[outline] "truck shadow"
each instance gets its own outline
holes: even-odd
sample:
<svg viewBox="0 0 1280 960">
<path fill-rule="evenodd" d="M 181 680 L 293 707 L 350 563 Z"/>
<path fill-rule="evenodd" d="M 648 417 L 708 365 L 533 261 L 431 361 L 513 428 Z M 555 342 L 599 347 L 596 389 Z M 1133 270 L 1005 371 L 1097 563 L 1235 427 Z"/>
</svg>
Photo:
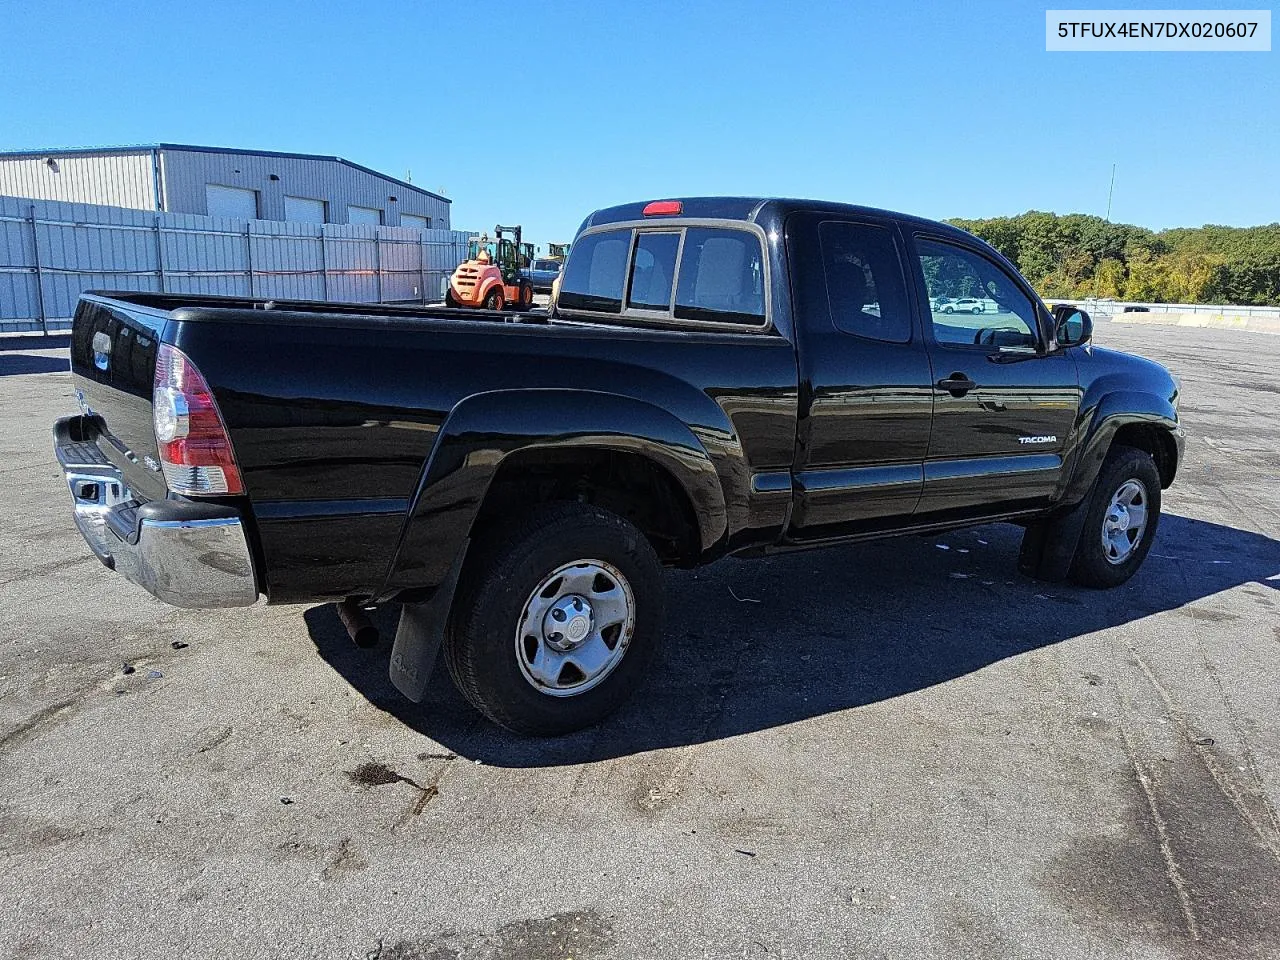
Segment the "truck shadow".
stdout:
<svg viewBox="0 0 1280 960">
<path fill-rule="evenodd" d="M 847 722 L 858 723 L 857 708 L 917 691 L 973 672 L 1004 659 L 1166 611 L 1205 621 L 1235 619 L 1212 604 L 1214 594 L 1248 583 L 1259 584 L 1258 603 L 1280 610 L 1280 541 L 1227 526 L 1166 514 L 1144 568 L 1125 586 L 1107 592 L 1033 581 L 1016 574 L 1020 528 L 996 524 L 929 538 L 909 537 L 749 562 L 729 560 L 695 571 L 674 571 L 668 577 L 668 623 L 665 646 L 648 683 L 618 713 L 597 728 L 555 740 L 522 739 L 487 722 L 457 694 L 440 659 L 423 704 L 415 705 L 400 697 L 387 678 L 387 658 L 398 607 L 376 615 L 385 640 L 373 653 L 355 649 L 330 606 L 307 609 L 304 620 L 321 655 L 372 703 L 461 757 L 509 767 L 541 767 L 601 760 L 740 735 L 837 712 L 851 712 Z"/>
</svg>

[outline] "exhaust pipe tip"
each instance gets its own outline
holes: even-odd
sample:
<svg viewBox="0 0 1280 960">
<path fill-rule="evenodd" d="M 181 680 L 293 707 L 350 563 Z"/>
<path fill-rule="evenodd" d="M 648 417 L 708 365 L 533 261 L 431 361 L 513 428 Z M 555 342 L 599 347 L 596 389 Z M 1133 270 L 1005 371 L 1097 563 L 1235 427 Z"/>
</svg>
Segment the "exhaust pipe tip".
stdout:
<svg viewBox="0 0 1280 960">
<path fill-rule="evenodd" d="M 377 646 L 379 642 L 379 631 L 355 598 L 348 597 L 335 605 L 339 618 L 355 645 L 363 649 L 369 649 Z"/>
</svg>

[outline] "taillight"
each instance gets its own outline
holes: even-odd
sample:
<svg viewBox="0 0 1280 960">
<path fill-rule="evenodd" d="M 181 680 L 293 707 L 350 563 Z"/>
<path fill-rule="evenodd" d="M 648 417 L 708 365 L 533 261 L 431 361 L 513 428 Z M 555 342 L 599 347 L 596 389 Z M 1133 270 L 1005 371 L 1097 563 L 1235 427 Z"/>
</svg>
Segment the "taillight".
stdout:
<svg viewBox="0 0 1280 960">
<path fill-rule="evenodd" d="M 158 351 L 153 392 L 153 421 L 162 469 L 169 488 L 174 492 L 185 495 L 203 495 L 242 494 L 243 486 L 225 424 L 204 378 L 189 358 L 178 349 L 167 344 L 161 344 Z"/>
</svg>

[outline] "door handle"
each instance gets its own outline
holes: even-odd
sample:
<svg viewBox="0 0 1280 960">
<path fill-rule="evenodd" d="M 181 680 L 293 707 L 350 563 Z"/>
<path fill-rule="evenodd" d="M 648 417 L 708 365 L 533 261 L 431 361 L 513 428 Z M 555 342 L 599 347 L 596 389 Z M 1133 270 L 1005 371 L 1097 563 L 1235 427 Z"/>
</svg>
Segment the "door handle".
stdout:
<svg viewBox="0 0 1280 960">
<path fill-rule="evenodd" d="M 959 397 L 972 390 L 976 389 L 978 384 L 962 373 L 953 373 L 948 377 L 938 381 L 936 385 L 938 389 L 949 392 L 952 396 Z"/>
</svg>

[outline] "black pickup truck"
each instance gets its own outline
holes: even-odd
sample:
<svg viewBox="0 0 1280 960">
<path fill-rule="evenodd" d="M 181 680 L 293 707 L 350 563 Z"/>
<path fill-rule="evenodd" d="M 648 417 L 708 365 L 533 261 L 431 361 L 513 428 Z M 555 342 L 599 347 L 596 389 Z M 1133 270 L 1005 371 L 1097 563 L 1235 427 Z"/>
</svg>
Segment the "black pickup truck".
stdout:
<svg viewBox="0 0 1280 960">
<path fill-rule="evenodd" d="M 513 313 L 133 293 L 84 295 L 73 322 L 72 365 L 81 414 L 58 421 L 53 435 L 81 531 L 101 560 L 163 600 L 186 607 L 335 601 L 356 636 L 363 608 L 394 601 L 403 604 L 389 672 L 399 690 L 419 700 L 439 647 L 459 689 L 489 718 L 521 733 L 556 734 L 597 722 L 637 686 L 663 635 L 663 567 L 1006 520 L 1026 527 L 1019 564 L 1026 575 L 1106 588 L 1127 581 L 1146 556 L 1182 452 L 1177 381 L 1159 364 L 1092 345 L 1090 317 L 1067 306 L 1051 313 L 1008 261 L 975 237 L 944 224 L 859 206 L 775 199 L 702 198 L 621 205 L 591 214 L 574 240 L 557 297 L 547 312 Z M 969 312 L 944 310 L 963 298 Z"/>
</svg>

